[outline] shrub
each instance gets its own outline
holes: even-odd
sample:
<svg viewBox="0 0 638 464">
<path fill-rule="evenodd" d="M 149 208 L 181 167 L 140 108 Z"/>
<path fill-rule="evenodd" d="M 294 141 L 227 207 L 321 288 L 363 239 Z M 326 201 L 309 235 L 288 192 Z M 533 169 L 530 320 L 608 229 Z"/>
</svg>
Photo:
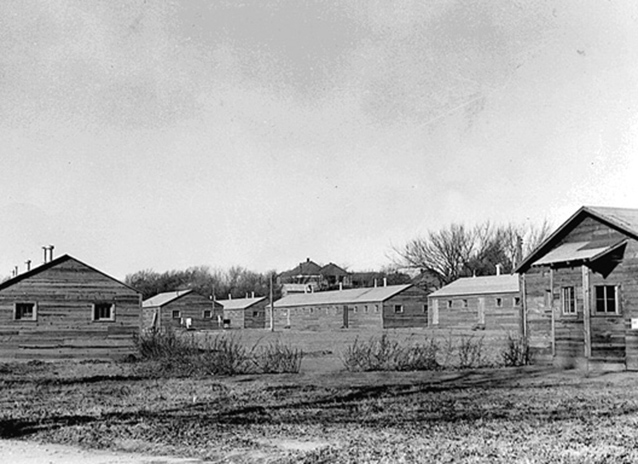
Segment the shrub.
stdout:
<svg viewBox="0 0 638 464">
<path fill-rule="evenodd" d="M 357 338 L 342 354 L 341 358 L 346 371 L 388 371 L 431 370 L 436 369 L 440 366 L 436 361 L 436 355 L 438 347 L 433 339 L 421 344 L 402 345 L 399 341 L 391 339 L 384 333 L 381 337 L 372 337 L 366 341 L 362 342 Z"/>
<path fill-rule="evenodd" d="M 255 357 L 256 366 L 258 371 L 262 373 L 299 373 L 304 351 L 276 342 L 262 348 Z"/>
<path fill-rule="evenodd" d="M 503 362 L 507 366 L 522 366 L 531 364 L 531 359 L 529 345 L 526 337 L 520 336 L 515 336 L 508 334 L 506 345 L 501 354 Z"/>
<path fill-rule="evenodd" d="M 234 337 L 218 336 L 199 345 L 193 337 L 189 339 L 172 331 L 152 330 L 136 338 L 136 345 L 140 356 L 144 363 L 137 368 L 140 373 L 150 376 L 232 375 L 259 373 L 299 373 L 303 352 L 282 344 L 274 343 L 257 351 L 257 344 L 249 349 L 242 344 L 240 340 Z"/>
<path fill-rule="evenodd" d="M 459 341 L 458 348 L 458 367 L 461 369 L 474 368 L 486 365 L 486 360 L 483 351 L 483 337 L 476 339 L 473 335 L 469 336 L 462 335 Z"/>
</svg>

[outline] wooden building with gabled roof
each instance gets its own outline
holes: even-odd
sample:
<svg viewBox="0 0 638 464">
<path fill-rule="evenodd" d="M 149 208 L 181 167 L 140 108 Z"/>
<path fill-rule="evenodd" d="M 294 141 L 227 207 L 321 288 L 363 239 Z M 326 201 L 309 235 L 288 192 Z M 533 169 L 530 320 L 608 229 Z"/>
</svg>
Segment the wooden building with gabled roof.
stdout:
<svg viewBox="0 0 638 464">
<path fill-rule="evenodd" d="M 517 269 L 521 277 L 521 288 L 523 301 L 523 327 L 531 348 L 538 359 L 547 360 L 562 366 L 588 366 L 601 363 L 607 366 L 618 366 L 634 370 L 638 369 L 638 209 L 595 207 L 582 207 L 577 211 L 521 262 Z"/>
<path fill-rule="evenodd" d="M 517 335 L 521 333 L 521 301 L 518 275 L 496 275 L 460 278 L 428 295 L 430 325 L 441 328 L 452 329 L 494 329 Z"/>
<path fill-rule="evenodd" d="M 242 329 L 253 328 L 265 328 L 265 311 L 268 301 L 266 297 L 257 297 L 253 296 L 244 298 L 234 298 L 218 301 L 223 308 L 223 316 L 225 328 L 238 328 Z"/>
<path fill-rule="evenodd" d="M 153 328 L 158 329 L 174 329 L 212 330 L 221 328 L 221 317 L 224 307 L 219 303 L 197 293 L 190 289 L 160 293 L 142 302 L 143 325 L 145 329 Z"/>
<path fill-rule="evenodd" d="M 427 327 L 427 294 L 422 290 L 409 284 L 307 293 L 290 294 L 274 302 L 274 316 L 275 326 L 301 330 L 375 329 L 410 327 Z"/>
<path fill-rule="evenodd" d="M 0 358 L 28 359 L 81 358 L 112 358 L 134 353 L 134 335 L 140 331 L 140 312 L 141 294 L 134 288 L 68 255 L 62 255 L 0 284 Z"/>
</svg>

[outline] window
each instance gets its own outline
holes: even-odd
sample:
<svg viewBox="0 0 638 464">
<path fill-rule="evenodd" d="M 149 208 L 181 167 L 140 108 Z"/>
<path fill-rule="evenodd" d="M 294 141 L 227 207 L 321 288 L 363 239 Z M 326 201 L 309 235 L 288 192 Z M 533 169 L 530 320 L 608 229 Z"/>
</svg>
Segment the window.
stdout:
<svg viewBox="0 0 638 464">
<path fill-rule="evenodd" d="M 453 304 L 453 301 L 452 300 L 448 300 L 447 303 L 447 308 L 452 308 Z"/>
<path fill-rule="evenodd" d="M 179 319 L 181 318 L 181 314 L 179 310 L 173 310 L 172 313 L 172 319 Z"/>
<path fill-rule="evenodd" d="M 374 305 L 374 310 L 375 312 L 379 312 L 379 307 L 378 305 Z"/>
<path fill-rule="evenodd" d="M 463 299 L 462 302 L 462 306 L 463 308 L 467 308 L 468 306 L 468 301 L 467 299 Z"/>
<path fill-rule="evenodd" d="M 521 298 L 519 297 L 514 297 L 513 302 L 514 306 L 520 306 L 521 304 Z"/>
<path fill-rule="evenodd" d="M 259 311 L 253 311 L 253 318 L 257 318 L 259 315 Z"/>
<path fill-rule="evenodd" d="M 16 320 L 36 320 L 36 307 L 35 303 L 15 303 L 14 318 Z"/>
<path fill-rule="evenodd" d="M 423 313 L 427 315 L 428 313 L 428 303 L 424 303 L 422 309 L 423 309 Z"/>
<path fill-rule="evenodd" d="M 561 300 L 562 310 L 563 314 L 567 315 L 571 315 L 576 314 L 575 290 L 573 286 L 568 287 L 563 287 L 561 290 Z"/>
<path fill-rule="evenodd" d="M 105 321 L 114 320 L 114 305 L 109 302 L 99 302 L 93 304 L 93 321 L 100 321 L 107 320 Z"/>
<path fill-rule="evenodd" d="M 210 310 L 204 310 L 203 313 L 203 319 L 211 319 L 212 317 L 212 311 Z"/>
<path fill-rule="evenodd" d="M 603 286 L 595 286 L 595 300 L 596 298 L 595 309 L 596 313 L 605 314 L 617 314 L 619 311 L 618 299 L 619 287 L 611 285 L 607 285 Z"/>
<path fill-rule="evenodd" d="M 364 305 L 364 313 L 368 313 L 368 305 Z"/>
<path fill-rule="evenodd" d="M 496 298 L 496 307 L 502 307 L 502 298 Z"/>
<path fill-rule="evenodd" d="M 356 306 L 354 306 L 354 311 L 353 309 L 354 313 L 356 313 L 358 312 L 358 307 Z"/>
<path fill-rule="evenodd" d="M 401 305 L 394 305 L 394 312 L 397 313 L 403 313 L 403 306 Z"/>
</svg>

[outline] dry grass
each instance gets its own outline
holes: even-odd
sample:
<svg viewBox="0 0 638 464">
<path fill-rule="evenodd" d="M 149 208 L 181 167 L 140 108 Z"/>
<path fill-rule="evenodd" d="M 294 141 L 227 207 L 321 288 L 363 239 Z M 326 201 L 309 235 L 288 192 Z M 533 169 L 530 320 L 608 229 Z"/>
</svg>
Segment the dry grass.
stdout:
<svg viewBox="0 0 638 464">
<path fill-rule="evenodd" d="M 623 373 L 587 376 L 575 371 L 556 371 L 535 367 L 465 371 L 369 373 L 338 372 L 314 374 L 155 379 L 136 376 L 127 364 L 61 364 L 45 365 L 0 365 L 0 436 L 28 438 L 94 447 L 174 454 L 220 460 L 234 453 L 234 462 L 257 462 L 266 458 L 272 462 L 339 463 L 444 462 L 467 463 L 577 463 L 638 462 L 638 396 L 634 374 Z"/>
</svg>

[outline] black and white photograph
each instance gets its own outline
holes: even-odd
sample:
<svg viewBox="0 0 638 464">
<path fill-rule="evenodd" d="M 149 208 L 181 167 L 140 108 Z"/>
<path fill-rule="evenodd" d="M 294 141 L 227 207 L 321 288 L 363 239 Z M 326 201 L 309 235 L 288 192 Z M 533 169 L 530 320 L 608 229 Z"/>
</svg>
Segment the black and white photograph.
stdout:
<svg viewBox="0 0 638 464">
<path fill-rule="evenodd" d="M 9 464 L 372 464 L 455 463 L 597 464 L 638 462 L 638 3 L 623 0 L 0 0 L 0 461 Z"/>
</svg>

